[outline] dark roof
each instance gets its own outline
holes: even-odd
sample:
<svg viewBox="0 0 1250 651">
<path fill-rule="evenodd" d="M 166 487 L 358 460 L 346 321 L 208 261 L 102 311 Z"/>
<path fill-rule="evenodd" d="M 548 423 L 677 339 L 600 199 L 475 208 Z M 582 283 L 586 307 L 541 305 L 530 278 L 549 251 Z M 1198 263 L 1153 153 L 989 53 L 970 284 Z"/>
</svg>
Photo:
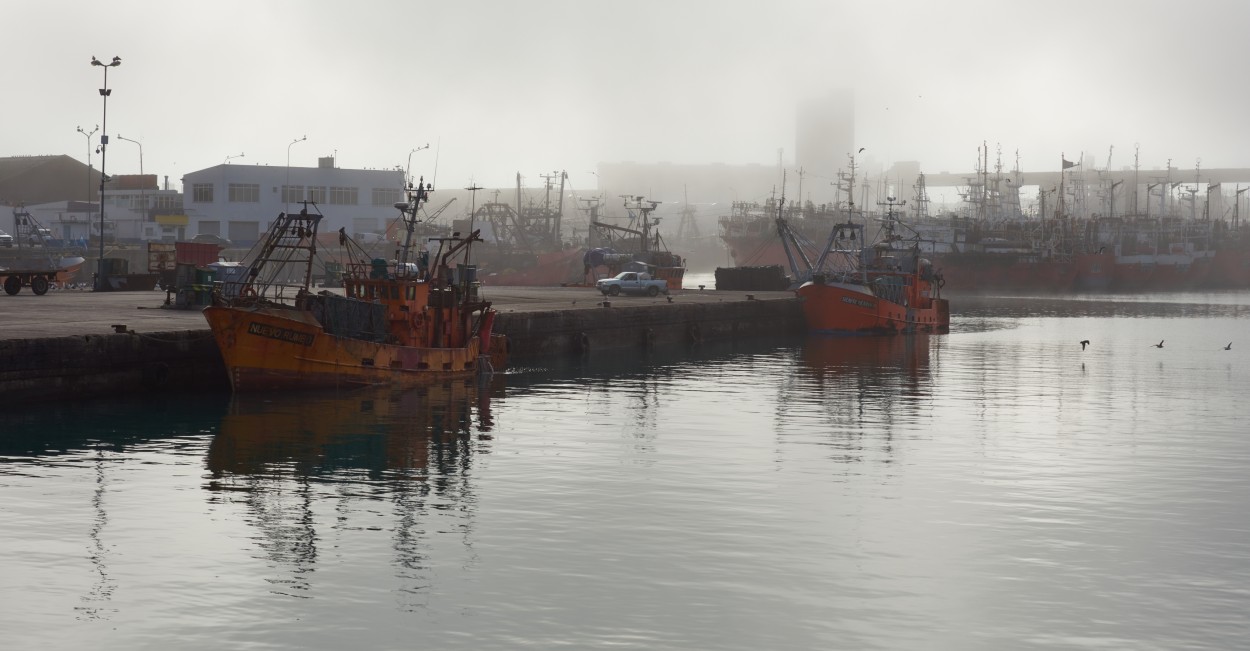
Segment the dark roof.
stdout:
<svg viewBox="0 0 1250 651">
<path fill-rule="evenodd" d="M 56 163 L 64 163 L 67 159 L 74 160 L 66 155 L 46 155 L 42 156 L 32 156 L 0 157 L 0 182 L 41 167 Z"/>
<path fill-rule="evenodd" d="M 95 193 L 92 189 L 99 183 L 99 173 L 71 156 L 65 155 L 46 155 L 42 156 L 23 156 L 0 158 L 0 204 L 15 205 L 23 203 L 33 205 L 68 200 L 90 200 Z"/>
</svg>

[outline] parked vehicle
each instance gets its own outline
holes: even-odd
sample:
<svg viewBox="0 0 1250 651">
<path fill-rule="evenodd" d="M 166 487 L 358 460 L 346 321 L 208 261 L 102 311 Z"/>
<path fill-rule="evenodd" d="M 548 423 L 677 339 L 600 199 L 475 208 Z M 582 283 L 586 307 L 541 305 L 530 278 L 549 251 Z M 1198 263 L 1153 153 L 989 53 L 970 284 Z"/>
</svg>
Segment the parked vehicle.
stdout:
<svg viewBox="0 0 1250 651">
<path fill-rule="evenodd" d="M 13 247 L 14 237 L 1 230 L 0 231 L 0 246 L 9 247 Z"/>
<path fill-rule="evenodd" d="M 50 229 L 39 227 L 32 228 L 27 240 L 31 246 L 40 246 L 47 245 L 52 239 L 52 234 Z"/>
<path fill-rule="evenodd" d="M 195 242 L 216 244 L 220 246 L 227 247 L 232 246 L 232 242 L 228 239 L 215 234 L 201 233 L 191 238 L 191 241 Z"/>
<path fill-rule="evenodd" d="M 614 277 L 597 281 L 596 287 L 604 296 L 616 296 L 623 293 L 630 294 L 645 294 L 649 296 L 656 296 L 661 293 L 665 294 L 669 293 L 667 281 L 662 279 L 653 279 L 648 273 L 626 271 L 618 274 Z"/>
</svg>

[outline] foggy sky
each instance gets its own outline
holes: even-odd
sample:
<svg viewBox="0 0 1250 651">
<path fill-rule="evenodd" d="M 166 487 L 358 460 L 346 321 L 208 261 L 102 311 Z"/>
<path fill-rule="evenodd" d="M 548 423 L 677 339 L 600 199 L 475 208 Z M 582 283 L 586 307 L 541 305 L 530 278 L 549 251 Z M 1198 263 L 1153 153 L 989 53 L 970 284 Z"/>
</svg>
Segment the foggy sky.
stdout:
<svg viewBox="0 0 1250 651">
<path fill-rule="evenodd" d="M 412 149 L 413 175 L 435 176 L 439 186 L 511 187 L 518 171 L 535 187 L 540 174 L 567 169 L 574 190 L 593 189 L 597 162 L 760 163 L 793 162 L 797 103 L 837 88 L 852 88 L 856 98 L 856 143 L 878 163 L 917 159 L 925 172 L 972 170 L 982 141 L 1003 149 L 1004 166 L 1047 171 L 1086 152 L 1102 167 L 1112 146 L 1112 168 L 1131 166 L 1138 145 L 1143 169 L 1176 168 L 1250 167 L 1245 111 L 1249 103 L 1250 3 L 1239 1 L 990 2 L 903 0 L 890 2 L 654 0 L 525 2 L 268 0 L 201 2 L 44 2 L 4 3 L 8 62 L 2 69 L 5 103 L 0 156 L 66 154 L 85 161 L 89 141 L 74 129 L 102 123 L 101 72 L 89 59 L 124 59 L 108 72 L 108 173 L 139 173 L 139 147 L 115 136 L 141 141 L 144 171 L 178 182 L 182 175 L 244 153 L 230 164 L 286 166 L 314 166 L 318 156 L 336 155 L 341 168 L 403 167 Z"/>
</svg>

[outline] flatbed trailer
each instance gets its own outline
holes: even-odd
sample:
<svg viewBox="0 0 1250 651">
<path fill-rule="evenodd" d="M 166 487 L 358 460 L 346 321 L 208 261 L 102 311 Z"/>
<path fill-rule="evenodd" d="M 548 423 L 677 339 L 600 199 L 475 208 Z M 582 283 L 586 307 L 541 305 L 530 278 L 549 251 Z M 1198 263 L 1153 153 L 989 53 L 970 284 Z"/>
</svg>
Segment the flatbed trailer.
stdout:
<svg viewBox="0 0 1250 651">
<path fill-rule="evenodd" d="M 56 282 L 58 273 L 65 270 L 51 269 L 53 270 L 0 270 L 0 277 L 3 277 L 3 290 L 10 296 L 18 294 L 23 286 L 28 286 L 35 295 L 43 295 L 47 293 L 52 283 Z"/>
</svg>

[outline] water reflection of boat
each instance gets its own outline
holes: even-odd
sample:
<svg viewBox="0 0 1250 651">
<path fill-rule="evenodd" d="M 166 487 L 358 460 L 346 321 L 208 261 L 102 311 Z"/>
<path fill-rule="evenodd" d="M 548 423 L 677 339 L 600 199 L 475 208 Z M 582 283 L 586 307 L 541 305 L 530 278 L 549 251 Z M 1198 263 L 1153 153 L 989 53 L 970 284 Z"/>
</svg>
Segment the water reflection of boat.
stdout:
<svg viewBox="0 0 1250 651">
<path fill-rule="evenodd" d="M 210 503 L 244 511 L 239 518 L 256 531 L 251 537 L 258 557 L 266 563 L 265 579 L 276 593 L 307 597 L 319 578 L 316 570 L 339 547 L 377 544 L 377 531 L 387 531 L 392 565 L 401 569 L 399 594 L 415 598 L 425 594 L 432 580 L 424 570 L 429 545 L 446 534 L 466 545 L 475 508 L 470 465 L 483 444 L 471 438 L 472 433 L 491 430 L 488 390 L 471 382 L 451 381 L 416 388 L 372 387 L 346 392 L 306 392 L 260 395 L 236 392 L 205 457 L 209 475 L 204 485 Z M 333 509 L 334 516 L 327 524 L 320 511 Z M 404 609 L 421 608 L 419 601 L 399 604 Z"/>
<path fill-rule="evenodd" d="M 933 394 L 930 366 L 930 349 L 934 341 L 941 341 L 924 333 L 906 337 L 808 337 L 801 350 L 795 387 L 785 397 L 788 403 L 799 406 L 795 414 L 820 413 L 830 424 L 831 442 L 854 456 L 864 451 L 862 437 L 880 437 L 879 444 L 889 451 L 890 423 L 896 419 L 918 418 L 925 408 L 926 400 L 916 398 Z"/>
<path fill-rule="evenodd" d="M 219 489 L 232 478 L 271 476 L 275 473 L 299 476 L 331 474 L 346 470 L 382 473 L 432 468 L 438 475 L 441 462 L 461 455 L 472 431 L 488 432 L 492 425 L 488 390 L 471 381 L 456 381 L 404 389 L 370 388 L 346 392 L 255 395 L 235 393 L 230 408 L 208 450 L 207 466 L 213 478 L 208 489 Z"/>
<path fill-rule="evenodd" d="M 928 335 L 918 334 L 911 337 L 874 337 L 850 338 L 809 337 L 802 348 L 802 360 L 809 369 L 821 371 L 868 371 L 884 373 L 894 373 L 899 370 L 915 373 L 923 370 L 927 372 L 930 358 L 930 340 Z"/>
</svg>

